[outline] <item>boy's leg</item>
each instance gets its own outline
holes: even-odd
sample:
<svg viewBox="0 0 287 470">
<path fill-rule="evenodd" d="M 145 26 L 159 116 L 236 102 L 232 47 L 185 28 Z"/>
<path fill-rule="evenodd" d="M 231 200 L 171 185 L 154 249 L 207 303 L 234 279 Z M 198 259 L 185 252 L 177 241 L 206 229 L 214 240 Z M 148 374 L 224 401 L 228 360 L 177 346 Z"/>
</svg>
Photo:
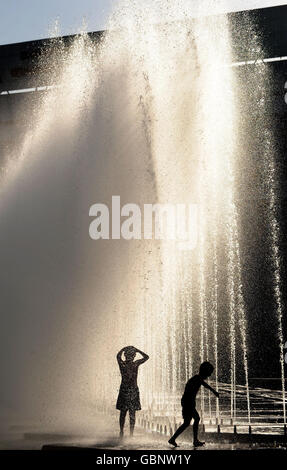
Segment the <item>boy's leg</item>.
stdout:
<svg viewBox="0 0 287 470">
<path fill-rule="evenodd" d="M 123 435 L 125 420 L 126 415 L 127 411 L 128 410 L 121 410 L 120 413 L 119 423 L 120 425 L 120 433 L 121 437 Z"/>
<path fill-rule="evenodd" d="M 131 410 L 130 408 L 129 412 L 130 422 L 130 435 L 132 436 L 134 431 L 135 421 L 135 410 Z"/>
<path fill-rule="evenodd" d="M 200 417 L 196 409 L 194 409 L 192 416 L 194 419 L 193 427 L 194 443 L 196 445 L 202 445 L 205 443 L 198 440 L 198 430 L 200 419 Z"/>
<path fill-rule="evenodd" d="M 184 421 L 182 425 L 178 428 L 174 434 L 170 439 L 171 440 L 167 441 L 173 445 L 175 444 L 175 440 L 180 434 L 184 432 L 186 428 L 190 425 L 191 417 L 190 415 L 183 415 Z"/>
</svg>

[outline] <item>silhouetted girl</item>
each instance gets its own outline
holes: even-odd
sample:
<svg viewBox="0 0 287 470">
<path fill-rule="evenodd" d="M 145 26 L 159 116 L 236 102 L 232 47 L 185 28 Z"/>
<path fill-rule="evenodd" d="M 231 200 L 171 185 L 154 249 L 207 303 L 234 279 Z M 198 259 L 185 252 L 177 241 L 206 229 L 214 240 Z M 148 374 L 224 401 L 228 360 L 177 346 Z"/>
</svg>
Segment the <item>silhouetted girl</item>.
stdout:
<svg viewBox="0 0 287 470">
<path fill-rule="evenodd" d="M 130 422 L 130 434 L 133 435 L 135 420 L 135 414 L 136 410 L 140 410 L 141 408 L 139 392 L 137 381 L 138 369 L 139 365 L 150 359 L 148 355 L 132 346 L 128 346 L 123 348 L 118 352 L 117 357 L 122 379 L 118 397 L 116 407 L 120 412 L 120 436 L 124 436 L 123 435 L 126 414 L 129 410 Z M 137 352 L 142 355 L 141 359 L 134 361 Z M 121 359 L 124 352 L 125 360 Z"/>
</svg>

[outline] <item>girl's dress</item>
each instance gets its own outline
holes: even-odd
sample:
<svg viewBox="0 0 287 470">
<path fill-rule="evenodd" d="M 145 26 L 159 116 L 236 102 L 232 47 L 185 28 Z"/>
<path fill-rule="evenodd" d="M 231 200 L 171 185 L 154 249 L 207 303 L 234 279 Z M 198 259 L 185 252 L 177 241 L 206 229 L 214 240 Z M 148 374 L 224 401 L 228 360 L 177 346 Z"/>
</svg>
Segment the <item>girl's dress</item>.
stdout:
<svg viewBox="0 0 287 470">
<path fill-rule="evenodd" d="M 134 411 L 141 410 L 140 396 L 139 391 L 137 384 L 137 377 L 138 373 L 139 361 L 129 362 L 121 360 L 119 363 L 120 371 L 122 376 L 122 380 L 118 396 L 116 405 L 116 409 L 124 411 L 130 410 Z"/>
</svg>

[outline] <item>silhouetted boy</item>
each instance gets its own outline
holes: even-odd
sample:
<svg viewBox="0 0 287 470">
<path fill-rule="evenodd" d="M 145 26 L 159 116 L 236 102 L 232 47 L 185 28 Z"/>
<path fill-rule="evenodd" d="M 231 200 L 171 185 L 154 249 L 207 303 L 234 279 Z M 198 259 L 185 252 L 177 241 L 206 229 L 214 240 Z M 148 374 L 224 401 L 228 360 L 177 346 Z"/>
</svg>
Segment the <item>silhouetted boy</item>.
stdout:
<svg viewBox="0 0 287 470">
<path fill-rule="evenodd" d="M 204 445 L 204 442 L 200 442 L 198 439 L 198 429 L 200 417 L 196 409 L 196 396 L 198 392 L 201 385 L 213 392 L 216 397 L 219 398 L 218 392 L 216 391 L 203 380 L 207 378 L 213 373 L 214 367 L 208 362 L 203 362 L 200 366 L 199 374 L 194 376 L 190 379 L 188 381 L 185 387 L 185 390 L 181 400 L 182 410 L 182 414 L 184 422 L 177 430 L 168 442 L 172 445 L 176 447 L 178 446 L 175 440 L 190 424 L 192 417 L 194 420 L 193 428 L 194 442 L 194 446 L 196 447 Z"/>
</svg>

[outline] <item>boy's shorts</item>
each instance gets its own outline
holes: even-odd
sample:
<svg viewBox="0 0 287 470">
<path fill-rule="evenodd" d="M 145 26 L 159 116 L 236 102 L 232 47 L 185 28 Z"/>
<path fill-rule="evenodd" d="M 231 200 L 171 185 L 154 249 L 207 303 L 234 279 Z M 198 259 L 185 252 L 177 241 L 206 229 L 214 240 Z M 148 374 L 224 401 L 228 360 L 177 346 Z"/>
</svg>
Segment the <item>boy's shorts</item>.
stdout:
<svg viewBox="0 0 287 470">
<path fill-rule="evenodd" d="M 195 407 L 195 404 L 190 404 L 187 406 L 188 405 L 183 405 L 182 408 L 182 416 L 184 420 L 188 420 L 194 418 L 199 417 L 198 413 Z"/>
</svg>

